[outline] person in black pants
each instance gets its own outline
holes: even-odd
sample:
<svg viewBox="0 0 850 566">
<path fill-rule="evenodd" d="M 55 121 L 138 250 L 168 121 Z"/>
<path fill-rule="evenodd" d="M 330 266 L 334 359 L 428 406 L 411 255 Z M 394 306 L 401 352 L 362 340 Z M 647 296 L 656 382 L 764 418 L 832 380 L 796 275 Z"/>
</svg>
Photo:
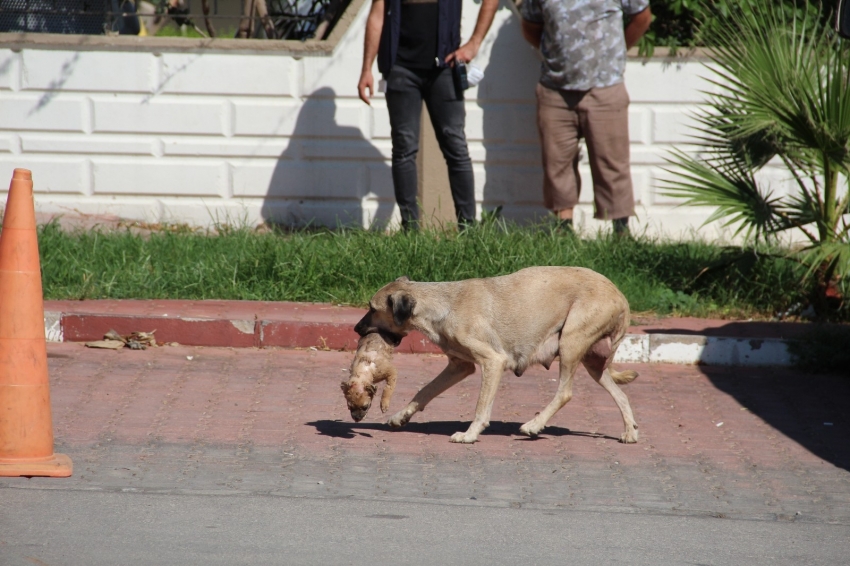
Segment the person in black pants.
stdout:
<svg viewBox="0 0 850 566">
<path fill-rule="evenodd" d="M 373 63 L 377 56 L 379 70 L 386 82 L 386 97 L 391 126 L 392 148 L 392 175 L 396 200 L 399 206 L 404 229 L 417 229 L 420 218 L 417 197 L 416 155 L 418 150 L 422 101 L 426 104 L 440 147 L 448 167 L 450 185 L 458 223 L 461 228 L 475 220 L 474 178 L 464 131 L 465 117 L 463 91 L 455 88 L 452 69 L 456 62 L 467 63 L 474 58 L 491 24 L 498 5 L 498 0 L 482 0 L 474 32 L 467 43 L 460 45 L 460 28 L 462 0 L 373 0 L 367 23 L 362 71 L 358 86 L 359 97 L 369 105 L 374 92 Z"/>
</svg>

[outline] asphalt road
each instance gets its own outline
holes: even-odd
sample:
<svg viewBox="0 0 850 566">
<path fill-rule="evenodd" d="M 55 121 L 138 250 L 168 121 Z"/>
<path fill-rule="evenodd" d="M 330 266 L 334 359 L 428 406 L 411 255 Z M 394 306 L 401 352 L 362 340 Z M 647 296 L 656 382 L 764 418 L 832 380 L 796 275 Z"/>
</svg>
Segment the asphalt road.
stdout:
<svg viewBox="0 0 850 566">
<path fill-rule="evenodd" d="M 3 489 L 0 517 L 0 564 L 11 566 L 49 565 L 53 566 L 301 564 L 488 565 L 497 564 L 650 565 L 669 564 L 722 565 L 846 565 L 850 556 L 850 526 L 632 513 L 537 510 L 487 506 L 343 499 L 321 499 L 266 496 L 170 495 L 39 489 Z"/>
</svg>

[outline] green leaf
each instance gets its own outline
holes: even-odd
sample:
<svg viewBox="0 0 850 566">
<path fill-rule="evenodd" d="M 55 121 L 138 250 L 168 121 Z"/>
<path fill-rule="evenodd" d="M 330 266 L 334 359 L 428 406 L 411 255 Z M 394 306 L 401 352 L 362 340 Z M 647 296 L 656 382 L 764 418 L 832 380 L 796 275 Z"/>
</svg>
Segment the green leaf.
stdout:
<svg viewBox="0 0 850 566">
<path fill-rule="evenodd" d="M 728 160 L 722 167 L 717 161 L 710 165 L 679 150 L 674 150 L 672 159 L 667 161 L 676 167 L 665 169 L 675 177 L 663 181 L 665 185 L 663 194 L 684 199 L 683 205 L 698 206 L 709 206 L 717 208 L 705 223 L 720 221 L 722 226 L 729 227 L 738 226 L 733 234 L 738 235 L 744 232 L 747 237 L 755 234 L 756 237 L 774 232 L 780 227 L 779 212 L 779 199 L 773 197 L 771 192 L 762 192 L 751 171 L 733 159 Z"/>
</svg>

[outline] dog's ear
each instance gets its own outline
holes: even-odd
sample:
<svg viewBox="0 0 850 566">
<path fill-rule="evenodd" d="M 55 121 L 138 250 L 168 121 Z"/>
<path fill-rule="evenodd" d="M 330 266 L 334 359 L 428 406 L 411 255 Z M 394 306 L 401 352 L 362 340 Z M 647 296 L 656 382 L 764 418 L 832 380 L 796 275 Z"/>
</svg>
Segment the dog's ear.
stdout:
<svg viewBox="0 0 850 566">
<path fill-rule="evenodd" d="M 401 326 L 412 316 L 415 305 L 416 304 L 415 299 L 406 293 L 397 293 L 394 295 L 390 295 L 387 297 L 388 305 L 392 311 L 394 321 L 397 326 Z"/>
<path fill-rule="evenodd" d="M 365 386 L 365 389 L 369 395 L 370 398 L 374 396 L 377 390 L 376 386 L 375 385 L 370 383 Z"/>
<path fill-rule="evenodd" d="M 408 276 L 404 275 L 399 277 L 394 281 L 397 282 L 409 282 L 410 280 Z"/>
<path fill-rule="evenodd" d="M 344 394 L 347 394 L 349 389 L 350 389 L 350 385 L 348 381 L 342 381 L 340 384 L 342 390 Z"/>
</svg>

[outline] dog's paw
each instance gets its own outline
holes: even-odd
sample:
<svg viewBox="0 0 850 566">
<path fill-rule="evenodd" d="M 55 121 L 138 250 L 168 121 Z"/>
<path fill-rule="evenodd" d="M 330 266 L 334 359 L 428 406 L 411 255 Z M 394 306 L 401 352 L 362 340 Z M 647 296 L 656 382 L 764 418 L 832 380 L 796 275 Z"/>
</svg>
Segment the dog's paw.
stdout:
<svg viewBox="0 0 850 566">
<path fill-rule="evenodd" d="M 538 436 L 543 427 L 538 425 L 533 421 L 529 421 L 531 422 L 526 423 L 520 427 L 520 433 L 533 438 Z"/>
<path fill-rule="evenodd" d="M 478 435 L 473 435 L 467 432 L 457 432 L 450 437 L 450 442 L 455 443 L 459 443 L 470 444 L 475 443 L 478 439 Z"/>
<path fill-rule="evenodd" d="M 620 442 L 625 443 L 636 443 L 638 440 L 638 432 L 635 426 L 635 429 L 629 429 L 620 436 Z"/>
<path fill-rule="evenodd" d="M 387 420 L 387 425 L 393 428 L 398 428 L 402 427 L 408 423 L 410 419 L 410 415 L 407 414 L 406 410 L 402 410 L 397 413 L 391 417 Z"/>
</svg>

